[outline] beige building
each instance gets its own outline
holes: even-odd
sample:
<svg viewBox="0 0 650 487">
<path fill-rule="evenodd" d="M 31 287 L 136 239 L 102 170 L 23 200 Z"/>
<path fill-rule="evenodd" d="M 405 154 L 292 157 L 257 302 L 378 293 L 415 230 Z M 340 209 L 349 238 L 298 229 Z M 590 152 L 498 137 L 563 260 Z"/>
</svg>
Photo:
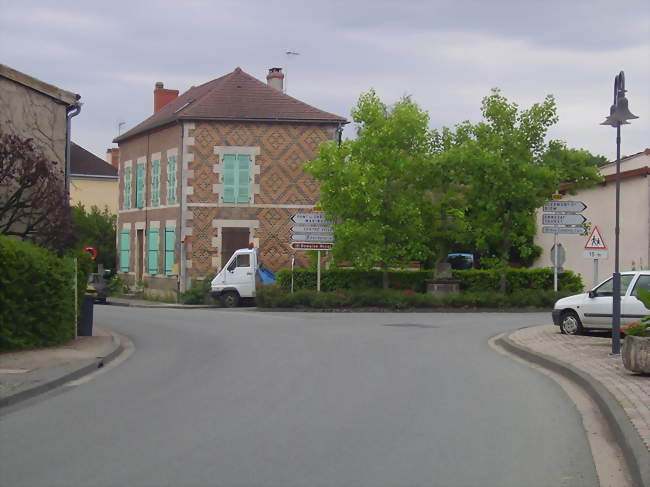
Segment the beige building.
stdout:
<svg viewBox="0 0 650 487">
<path fill-rule="evenodd" d="M 119 180 L 117 168 L 98 157 L 73 142 L 71 146 L 70 183 L 70 193 L 71 205 L 81 202 L 88 211 L 92 206 L 96 206 L 102 211 L 106 206 L 112 214 L 116 215 L 118 210 L 118 188 Z"/>
<path fill-rule="evenodd" d="M 626 271 L 650 268 L 650 177 L 650 148 L 641 152 L 621 159 L 620 214 L 620 254 L 619 267 L 621 272 Z M 594 187 L 578 191 L 576 195 L 565 194 L 564 199 L 581 201 L 588 206 L 582 213 L 592 227 L 597 226 L 607 248 L 607 258 L 598 260 L 597 277 L 593 259 L 585 257 L 584 252 L 589 235 L 558 235 L 558 241 L 565 250 L 566 260 L 563 267 L 581 274 L 586 288 L 591 288 L 596 277 L 599 282 L 610 276 L 614 270 L 615 184 L 616 162 L 600 167 L 604 182 Z M 551 249 L 553 245 L 553 234 L 545 234 L 539 231 L 534 242 L 543 248 L 543 253 L 534 265 L 538 267 L 552 266 L 551 257 Z M 542 229 L 542 211 L 537 216 L 538 229 Z"/>
</svg>

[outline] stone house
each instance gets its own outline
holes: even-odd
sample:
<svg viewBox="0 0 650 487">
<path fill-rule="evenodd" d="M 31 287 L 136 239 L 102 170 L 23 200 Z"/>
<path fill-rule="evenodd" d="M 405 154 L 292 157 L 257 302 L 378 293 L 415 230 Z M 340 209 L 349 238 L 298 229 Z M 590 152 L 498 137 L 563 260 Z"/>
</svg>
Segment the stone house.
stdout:
<svg viewBox="0 0 650 487">
<path fill-rule="evenodd" d="M 615 214 L 615 193 L 616 165 L 615 161 L 600 167 L 603 182 L 590 188 L 580 190 L 574 195 L 567 194 L 564 199 L 582 201 L 587 207 L 582 213 L 592 226 L 597 226 L 608 250 L 607 259 L 599 259 L 597 271 L 592 258 L 585 257 L 584 249 L 590 235 L 558 235 L 558 242 L 565 250 L 566 260 L 562 267 L 581 274 L 586 288 L 590 289 L 596 280 L 600 282 L 611 276 L 614 270 Z M 621 158 L 620 215 L 620 255 L 619 266 L 621 272 L 625 271 L 650 268 L 650 177 L 650 148 L 641 152 Z M 552 267 L 551 254 L 554 239 L 552 234 L 546 234 L 538 231 L 534 242 L 543 248 L 543 254 L 536 260 L 535 267 Z M 542 228 L 542 211 L 538 211 L 537 219 L 538 230 Z M 571 185 L 564 185 L 559 189 L 565 194 Z"/>
<path fill-rule="evenodd" d="M 345 118 L 318 109 L 285 94 L 282 89 L 284 76 L 280 68 L 271 68 L 265 84 L 237 67 L 233 72 L 199 86 L 194 86 L 180 96 L 177 90 L 165 89 L 163 83 L 156 83 L 154 94 L 154 115 L 113 140 L 119 144 L 119 158 L 118 269 L 129 283 L 143 282 L 146 289 L 167 292 L 175 290 L 178 282 L 181 292 L 188 287 L 191 279 L 211 278 L 226 262 L 235 250 L 251 243 L 260 248 L 261 259 L 268 268 L 275 270 L 290 265 L 290 230 L 292 213 L 313 209 L 319 198 L 319 185 L 301 169 L 303 163 L 316 157 L 319 144 L 339 138 Z M 298 263 L 306 264 L 306 258 L 300 253 L 295 257 Z"/>
<path fill-rule="evenodd" d="M 79 114 L 81 108 L 80 95 L 62 89 L 4 65 L 0 63 L 0 132 L 18 136 L 24 139 L 33 139 L 34 144 L 48 160 L 54 162 L 54 175 L 59 174 L 62 187 L 68 192 L 70 179 L 71 118 Z M 11 224 L 11 230 L 21 231 L 28 222 L 24 219 Z M 4 186 L 0 191 L 9 191 L 8 187 Z"/>
</svg>

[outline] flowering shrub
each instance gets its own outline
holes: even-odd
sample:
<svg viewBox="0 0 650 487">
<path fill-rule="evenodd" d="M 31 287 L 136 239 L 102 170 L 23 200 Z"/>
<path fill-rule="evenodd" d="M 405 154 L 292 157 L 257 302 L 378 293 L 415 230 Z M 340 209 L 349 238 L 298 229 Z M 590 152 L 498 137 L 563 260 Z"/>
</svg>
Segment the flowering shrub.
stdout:
<svg viewBox="0 0 650 487">
<path fill-rule="evenodd" d="M 646 337 L 650 337 L 650 315 L 645 317 L 639 322 L 635 322 L 620 330 L 627 335 Z M 650 309 L 650 291 L 640 288 L 637 290 L 637 298 L 643 303 L 646 308 Z"/>
<path fill-rule="evenodd" d="M 634 322 L 620 330 L 627 335 L 637 336 L 644 337 L 650 337 L 650 322 L 647 322 L 647 319 L 644 319 L 645 323 L 641 322 Z"/>
</svg>

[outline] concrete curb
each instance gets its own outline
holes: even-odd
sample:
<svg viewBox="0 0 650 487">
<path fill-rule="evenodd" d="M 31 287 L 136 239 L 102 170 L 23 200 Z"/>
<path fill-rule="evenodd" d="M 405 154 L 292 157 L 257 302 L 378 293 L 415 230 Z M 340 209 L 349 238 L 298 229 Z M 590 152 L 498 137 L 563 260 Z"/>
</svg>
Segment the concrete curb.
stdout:
<svg viewBox="0 0 650 487">
<path fill-rule="evenodd" d="M 623 409 L 609 391 L 599 382 L 589 375 L 570 365 L 548 356 L 531 350 L 515 343 L 508 339 L 512 332 L 506 336 L 497 339 L 496 343 L 505 349 L 525 360 L 547 368 L 566 377 L 580 387 L 595 401 L 606 420 L 617 442 L 620 446 L 624 457 L 630 471 L 634 485 L 639 487 L 650 486 L 650 453 L 637 432 Z"/>
<path fill-rule="evenodd" d="M 121 341 L 117 335 L 111 334 L 113 338 L 114 347 L 112 351 L 103 357 L 95 359 L 92 362 L 55 379 L 21 391 L 15 394 L 0 398 L 0 409 L 15 405 L 19 403 L 50 391 L 66 383 L 91 373 L 102 367 L 112 361 L 122 353 L 124 349 Z"/>
<path fill-rule="evenodd" d="M 121 301 L 119 302 L 115 301 L 111 301 L 110 298 L 106 305 L 113 306 L 145 308 L 168 309 L 206 309 L 221 308 L 217 305 L 193 305 L 171 304 L 163 303 L 159 304 L 154 302 L 151 304 L 146 304 L 127 302 Z"/>
<path fill-rule="evenodd" d="M 343 308 L 266 308 L 256 307 L 255 310 L 261 312 L 302 312 L 325 313 L 422 313 L 535 313 L 546 312 L 550 313 L 551 308 L 526 308 L 522 309 L 512 308 L 406 308 L 402 309 L 375 307 Z"/>
</svg>

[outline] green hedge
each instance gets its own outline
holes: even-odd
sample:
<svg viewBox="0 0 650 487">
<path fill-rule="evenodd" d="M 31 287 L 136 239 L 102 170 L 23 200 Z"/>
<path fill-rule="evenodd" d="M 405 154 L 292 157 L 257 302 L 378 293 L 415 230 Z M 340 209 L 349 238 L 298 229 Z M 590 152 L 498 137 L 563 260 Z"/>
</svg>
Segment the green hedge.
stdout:
<svg viewBox="0 0 650 487">
<path fill-rule="evenodd" d="M 332 269 L 321 271 L 321 290 L 326 291 L 333 291 L 339 289 L 382 289 L 382 271 L 378 270 L 365 271 L 353 269 Z M 549 268 L 537 269 L 508 269 L 507 274 L 507 294 L 526 289 L 553 290 L 553 270 Z M 460 281 L 461 292 L 496 292 L 499 288 L 500 276 L 498 272 L 493 270 L 466 270 L 464 271 L 453 271 L 453 278 Z M 421 293 L 425 292 L 426 286 L 425 280 L 432 278 L 432 271 L 389 271 L 389 286 L 393 289 L 412 290 Z M 295 269 L 294 274 L 294 290 L 314 290 L 316 286 L 316 271 L 308 269 Z M 564 271 L 559 278 L 559 289 L 575 293 L 582 292 L 583 284 L 580 276 L 570 271 Z M 287 269 L 280 269 L 276 274 L 277 283 L 285 290 L 291 289 L 291 271 Z"/>
<path fill-rule="evenodd" d="M 506 309 L 547 308 L 552 307 L 556 300 L 571 293 L 567 291 L 557 292 L 546 290 L 519 290 L 507 295 L 502 295 L 495 292 L 472 292 L 453 294 L 440 297 L 430 294 L 416 293 L 410 290 L 402 291 L 394 290 L 372 289 L 341 290 L 318 293 L 312 290 L 299 290 L 291 294 L 276 284 L 258 289 L 256 301 L 258 308 L 323 308 L 327 309 L 377 307 L 395 309 L 422 308 L 489 308 Z"/>
<path fill-rule="evenodd" d="M 74 337 L 74 265 L 72 257 L 78 257 L 78 291 L 79 299 L 83 299 L 91 263 L 88 255 L 82 252 L 72 252 L 65 258 L 57 257 L 54 253 L 29 243 L 0 235 L 0 317 L 0 350 L 10 350 L 50 346 L 64 343 Z"/>
</svg>

